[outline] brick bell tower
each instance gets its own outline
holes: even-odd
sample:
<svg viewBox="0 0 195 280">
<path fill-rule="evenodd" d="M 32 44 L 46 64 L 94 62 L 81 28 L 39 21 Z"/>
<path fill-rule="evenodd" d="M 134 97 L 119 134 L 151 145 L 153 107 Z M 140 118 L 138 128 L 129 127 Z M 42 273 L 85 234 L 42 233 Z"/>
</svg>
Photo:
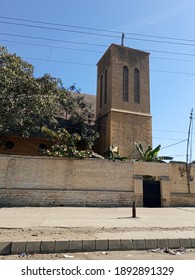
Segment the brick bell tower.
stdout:
<svg viewBox="0 0 195 280">
<path fill-rule="evenodd" d="M 136 152 L 134 142 L 141 143 L 145 149 L 150 145 L 152 145 L 152 122 L 150 112 L 150 98 L 149 75 L 149 53 L 127 47 L 121 45 L 111 44 L 97 64 L 97 90 L 96 113 L 98 128 L 100 136 L 98 147 L 99 153 L 103 155 L 112 143 L 118 146 L 120 155 L 125 156 L 131 159 L 136 158 Z"/>
</svg>

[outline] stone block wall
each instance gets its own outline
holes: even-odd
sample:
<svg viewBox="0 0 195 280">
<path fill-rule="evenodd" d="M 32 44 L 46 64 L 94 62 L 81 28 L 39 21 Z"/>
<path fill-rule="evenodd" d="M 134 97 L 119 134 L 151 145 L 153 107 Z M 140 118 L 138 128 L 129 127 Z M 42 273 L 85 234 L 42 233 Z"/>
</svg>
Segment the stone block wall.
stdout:
<svg viewBox="0 0 195 280">
<path fill-rule="evenodd" d="M 92 159 L 80 160 L 73 160 L 42 157 L 3 156 L 1 154 L 0 159 L 0 206 L 59 206 L 98 206 L 102 207 L 125 206 L 131 206 L 134 199 L 132 171 L 133 169 L 133 164 L 118 162 L 113 163 L 107 160 L 96 160 Z"/>
<path fill-rule="evenodd" d="M 143 206 L 143 180 L 150 175 L 155 180 L 160 181 L 161 193 L 162 207 L 179 206 L 195 206 L 195 165 L 191 165 L 189 187 L 187 183 L 186 170 L 186 165 L 179 163 L 153 163 L 126 161 L 126 162 L 102 160 L 96 159 L 77 160 L 42 157 L 14 156 L 4 155 L 0 155 L 0 207 L 27 206 L 79 206 L 102 207 L 131 207 L 134 201 L 136 201 L 137 206 Z"/>
</svg>

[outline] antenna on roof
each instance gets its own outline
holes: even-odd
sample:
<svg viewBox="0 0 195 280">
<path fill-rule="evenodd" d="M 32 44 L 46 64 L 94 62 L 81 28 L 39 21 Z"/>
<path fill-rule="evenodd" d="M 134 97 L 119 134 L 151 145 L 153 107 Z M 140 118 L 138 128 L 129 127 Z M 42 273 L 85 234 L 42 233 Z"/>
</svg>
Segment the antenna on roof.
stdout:
<svg viewBox="0 0 195 280">
<path fill-rule="evenodd" d="M 121 45 L 124 46 L 124 39 L 125 35 L 126 34 L 122 33 L 121 41 Z"/>
</svg>

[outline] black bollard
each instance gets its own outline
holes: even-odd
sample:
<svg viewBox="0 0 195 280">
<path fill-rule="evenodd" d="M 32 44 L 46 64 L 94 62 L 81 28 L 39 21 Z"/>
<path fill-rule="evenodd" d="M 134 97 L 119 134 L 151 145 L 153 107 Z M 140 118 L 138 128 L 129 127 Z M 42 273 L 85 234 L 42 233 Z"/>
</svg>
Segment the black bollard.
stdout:
<svg viewBox="0 0 195 280">
<path fill-rule="evenodd" d="M 132 218 L 136 218 L 136 204 L 134 200 L 132 208 Z"/>
</svg>

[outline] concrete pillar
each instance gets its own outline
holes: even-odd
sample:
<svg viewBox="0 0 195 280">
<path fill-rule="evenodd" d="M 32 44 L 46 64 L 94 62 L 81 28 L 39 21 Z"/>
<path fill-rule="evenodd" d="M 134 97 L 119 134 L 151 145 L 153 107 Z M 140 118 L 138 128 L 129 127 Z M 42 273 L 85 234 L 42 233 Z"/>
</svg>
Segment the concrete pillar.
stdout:
<svg viewBox="0 0 195 280">
<path fill-rule="evenodd" d="M 134 182 L 134 190 L 136 202 L 136 206 L 143 207 L 143 176 L 139 175 L 135 175 L 133 176 Z"/>
<path fill-rule="evenodd" d="M 161 199 L 162 207 L 170 207 L 170 178 L 167 176 L 160 176 L 161 186 Z"/>
</svg>

